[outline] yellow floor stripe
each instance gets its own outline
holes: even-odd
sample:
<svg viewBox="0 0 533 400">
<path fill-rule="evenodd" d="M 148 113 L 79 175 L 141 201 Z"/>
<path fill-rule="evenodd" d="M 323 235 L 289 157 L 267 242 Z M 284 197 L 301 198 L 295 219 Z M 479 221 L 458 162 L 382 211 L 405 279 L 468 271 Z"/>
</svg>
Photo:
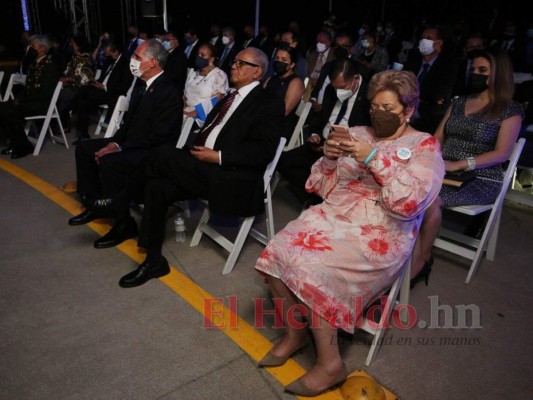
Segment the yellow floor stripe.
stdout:
<svg viewBox="0 0 533 400">
<path fill-rule="evenodd" d="M 212 323 L 219 327 L 223 321 L 225 327 L 220 329 L 237 344 L 240 348 L 257 361 L 263 357 L 273 345 L 270 341 L 258 332 L 244 320 L 237 316 L 227 307 L 215 302 L 213 308 L 213 314 Z M 73 215 L 80 213 L 83 209 L 82 205 L 70 195 L 51 185 L 45 181 L 5 160 L 0 159 L 0 167 L 9 173 L 26 183 Z M 170 274 L 159 279 L 205 317 L 204 306 L 206 300 L 216 298 L 187 277 L 172 267 Z M 286 365 L 266 369 L 284 386 L 290 383 L 307 371 L 290 358 Z M 116 247 L 139 264 L 144 260 L 144 254 L 136 245 L 135 240 L 129 240 Z M 110 230 L 110 225 L 101 221 L 96 221 L 87 225 L 101 236 Z M 343 399 L 338 389 L 314 398 L 323 400 L 336 399 Z M 231 328 L 231 321 L 236 321 L 238 328 Z"/>
</svg>

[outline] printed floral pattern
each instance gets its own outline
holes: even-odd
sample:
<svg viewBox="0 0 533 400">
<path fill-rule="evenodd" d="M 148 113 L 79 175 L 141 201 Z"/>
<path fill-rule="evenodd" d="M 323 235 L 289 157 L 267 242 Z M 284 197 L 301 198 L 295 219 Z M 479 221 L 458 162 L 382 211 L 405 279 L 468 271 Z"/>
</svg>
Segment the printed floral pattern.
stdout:
<svg viewBox="0 0 533 400">
<path fill-rule="evenodd" d="M 377 157 L 367 167 L 350 158 L 344 158 L 334 161 L 323 158 L 316 162 L 307 183 L 307 190 L 316 193 L 324 198 L 324 202 L 305 211 L 275 236 L 258 259 L 255 269 L 281 279 L 291 291 L 317 314 L 339 328 L 352 333 L 361 309 L 357 305 L 369 303 L 393 282 L 409 255 L 415 239 L 419 221 L 424 211 L 437 195 L 440 189 L 444 172 L 444 167 L 438 142 L 429 135 L 418 132 L 405 135 L 396 140 L 375 142 L 374 136 L 364 127 L 350 128 L 351 136 L 372 143 L 378 148 Z M 401 149 L 409 149 L 412 156 L 407 160 L 402 160 L 396 153 Z"/>
</svg>

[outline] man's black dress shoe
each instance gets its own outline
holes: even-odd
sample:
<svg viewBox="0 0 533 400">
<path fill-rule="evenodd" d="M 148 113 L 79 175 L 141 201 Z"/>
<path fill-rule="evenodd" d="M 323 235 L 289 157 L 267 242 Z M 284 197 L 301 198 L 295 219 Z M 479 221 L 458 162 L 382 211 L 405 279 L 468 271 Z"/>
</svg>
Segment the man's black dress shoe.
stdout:
<svg viewBox="0 0 533 400">
<path fill-rule="evenodd" d="M 11 155 L 11 159 L 16 159 L 21 158 L 33 153 L 33 146 L 30 145 L 30 146 L 22 148 L 13 148 L 12 152 L 10 153 Z"/>
<path fill-rule="evenodd" d="M 81 213 L 80 214 L 73 217 L 68 220 L 68 224 L 71 226 L 74 226 L 86 224 L 94 220 L 102 217 L 101 215 L 95 212 L 88 209 L 87 209 Z"/>
<path fill-rule="evenodd" d="M 119 284 L 122 287 L 126 288 L 139 286 L 145 283 L 149 280 L 153 278 L 157 278 L 166 275 L 171 272 L 167 261 L 163 256 L 161 261 L 158 265 L 154 266 L 149 265 L 146 261 L 141 264 L 137 269 L 127 274 L 120 279 Z"/>
<path fill-rule="evenodd" d="M 108 248 L 116 246 L 128 239 L 134 238 L 138 235 L 138 231 L 136 222 L 132 217 L 128 217 L 128 218 L 117 221 L 110 231 L 105 235 L 94 242 L 94 247 L 98 249 Z"/>
<path fill-rule="evenodd" d="M 10 147 L 4 148 L 6 149 L 1 150 L 0 154 L 5 155 L 9 155 L 13 153 L 14 149 L 11 145 Z"/>
</svg>

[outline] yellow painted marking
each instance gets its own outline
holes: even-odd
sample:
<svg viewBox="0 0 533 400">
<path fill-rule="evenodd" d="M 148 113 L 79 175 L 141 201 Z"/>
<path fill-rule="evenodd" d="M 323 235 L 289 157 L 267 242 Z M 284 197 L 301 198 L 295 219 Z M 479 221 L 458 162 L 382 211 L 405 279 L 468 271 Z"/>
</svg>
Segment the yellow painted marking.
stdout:
<svg viewBox="0 0 533 400">
<path fill-rule="evenodd" d="M 228 308 L 218 302 L 213 302 L 211 308 L 213 312 L 211 320 L 213 325 L 225 327 L 217 328 L 223 332 L 254 360 L 259 361 L 269 350 L 273 344 L 244 320 L 237 316 Z M 73 215 L 79 214 L 83 209 L 82 205 L 70 195 L 51 185 L 45 181 L 5 160 L 0 159 L 0 167 L 9 173 L 26 183 Z M 204 306 L 205 302 L 216 298 L 173 267 L 169 274 L 159 279 L 193 307 L 206 318 Z M 289 359 L 284 366 L 266 368 L 284 387 L 307 372 L 294 359 Z M 128 240 L 116 247 L 136 262 L 141 263 L 145 257 L 144 253 L 137 247 L 134 240 Z M 92 229 L 101 235 L 108 232 L 112 226 L 100 220 L 87 224 Z M 322 400 L 337 399 L 342 399 L 341 392 L 337 389 L 313 398 Z M 238 328 L 231 328 L 233 321 L 236 321 Z"/>
</svg>

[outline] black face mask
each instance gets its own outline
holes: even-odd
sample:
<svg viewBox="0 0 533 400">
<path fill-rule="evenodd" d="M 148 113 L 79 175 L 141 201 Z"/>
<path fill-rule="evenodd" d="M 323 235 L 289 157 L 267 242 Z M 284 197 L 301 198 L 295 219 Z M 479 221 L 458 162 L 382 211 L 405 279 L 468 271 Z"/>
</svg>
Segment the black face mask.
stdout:
<svg viewBox="0 0 533 400">
<path fill-rule="evenodd" d="M 195 64 L 197 68 L 201 70 L 209 65 L 209 60 L 205 59 L 198 55 L 197 55 L 195 60 Z"/>
<path fill-rule="evenodd" d="M 334 55 L 335 59 L 340 60 L 346 59 L 349 56 L 348 51 L 346 48 L 342 47 L 339 46 L 334 49 Z"/>
<path fill-rule="evenodd" d="M 27 59 L 32 62 L 36 60 L 38 54 L 36 50 L 32 47 L 31 47 L 27 49 L 26 57 Z"/>
<path fill-rule="evenodd" d="M 487 81 L 489 76 L 480 74 L 472 73 L 469 78 L 467 86 L 467 89 L 470 94 L 477 94 L 482 92 L 488 88 Z"/>
<path fill-rule="evenodd" d="M 274 72 L 278 75 L 282 75 L 286 72 L 288 68 L 288 64 L 280 61 L 274 61 L 273 64 L 273 68 Z"/>
</svg>

